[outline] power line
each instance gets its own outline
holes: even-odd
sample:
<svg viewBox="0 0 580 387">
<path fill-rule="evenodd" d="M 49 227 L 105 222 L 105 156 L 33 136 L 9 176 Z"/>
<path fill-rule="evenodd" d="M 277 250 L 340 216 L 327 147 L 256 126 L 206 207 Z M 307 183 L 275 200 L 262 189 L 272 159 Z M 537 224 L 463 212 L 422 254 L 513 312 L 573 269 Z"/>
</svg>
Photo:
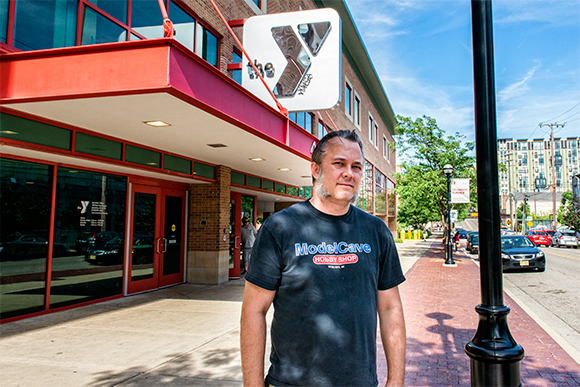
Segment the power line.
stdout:
<svg viewBox="0 0 580 387">
<path fill-rule="evenodd" d="M 580 102 L 578 103 L 574 106 L 565 112 L 551 119 L 545 121 L 552 121 L 556 119 L 557 118 L 558 118 L 574 109 L 576 107 L 580 105 Z"/>
</svg>

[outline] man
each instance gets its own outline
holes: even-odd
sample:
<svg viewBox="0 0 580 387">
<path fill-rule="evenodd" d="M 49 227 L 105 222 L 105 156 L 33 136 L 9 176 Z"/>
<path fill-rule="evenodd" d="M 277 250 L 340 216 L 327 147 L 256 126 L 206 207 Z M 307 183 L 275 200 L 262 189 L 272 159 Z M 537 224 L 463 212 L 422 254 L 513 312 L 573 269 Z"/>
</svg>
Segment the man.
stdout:
<svg viewBox="0 0 580 387">
<path fill-rule="evenodd" d="M 250 224 L 248 218 L 244 216 L 242 219 L 241 235 L 242 251 L 242 257 L 244 268 L 244 270 L 242 270 L 242 274 L 246 272 L 248 268 L 250 258 L 252 249 L 255 239 L 257 232 L 254 226 Z"/>
<path fill-rule="evenodd" d="M 252 264 L 247 272 L 241 322 L 241 350 L 244 387 L 253 387 L 276 386 L 374 387 L 378 385 L 376 369 L 376 337 L 378 312 L 380 331 L 388 365 L 388 387 L 403 386 L 404 378 L 406 336 L 402 305 L 398 289 L 404 278 L 391 233 L 381 220 L 351 205 L 356 200 L 364 167 L 364 155 L 359 137 L 354 130 L 331 132 L 321 140 L 313 152 L 311 167 L 314 186 L 312 199 L 294 205 L 271 216 L 262 224 L 252 254 Z M 266 336 L 266 313 L 273 302 L 275 306 L 271 329 L 271 366 L 264 380 L 264 363 Z"/>
</svg>

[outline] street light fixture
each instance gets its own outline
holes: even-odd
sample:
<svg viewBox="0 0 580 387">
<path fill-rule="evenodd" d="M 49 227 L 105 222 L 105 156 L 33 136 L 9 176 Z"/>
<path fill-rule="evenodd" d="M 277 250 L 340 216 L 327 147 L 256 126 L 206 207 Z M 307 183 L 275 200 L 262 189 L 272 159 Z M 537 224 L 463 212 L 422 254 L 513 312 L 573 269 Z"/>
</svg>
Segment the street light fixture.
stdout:
<svg viewBox="0 0 580 387">
<path fill-rule="evenodd" d="M 443 172 L 447 178 L 447 195 L 448 193 L 447 203 L 448 207 L 447 212 L 447 225 L 448 223 L 447 232 L 447 249 L 446 260 L 443 266 L 456 266 L 452 256 L 453 252 L 452 248 L 451 233 L 451 177 L 455 168 L 451 164 L 446 164 L 443 168 Z"/>
</svg>

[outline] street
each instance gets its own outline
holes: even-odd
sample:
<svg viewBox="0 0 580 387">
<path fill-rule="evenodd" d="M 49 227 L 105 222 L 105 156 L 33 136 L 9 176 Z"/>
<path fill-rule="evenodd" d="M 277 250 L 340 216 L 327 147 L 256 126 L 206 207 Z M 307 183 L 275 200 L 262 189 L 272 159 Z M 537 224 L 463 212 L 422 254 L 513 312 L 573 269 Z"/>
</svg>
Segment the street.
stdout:
<svg viewBox="0 0 580 387">
<path fill-rule="evenodd" d="M 534 313 L 544 322 L 543 327 L 551 333 L 555 333 L 580 354 L 580 310 L 578 306 L 580 302 L 580 265 L 580 249 L 568 248 L 543 247 L 539 248 L 546 254 L 546 272 L 526 271 L 519 271 L 507 272 L 503 273 L 504 288 L 520 305 L 530 313 Z M 471 219 L 459 223 L 458 227 L 471 231 L 477 229 L 477 221 Z M 468 256 L 477 259 L 475 255 L 471 256 L 467 251 Z M 465 246 L 464 240 L 461 247 Z"/>
</svg>

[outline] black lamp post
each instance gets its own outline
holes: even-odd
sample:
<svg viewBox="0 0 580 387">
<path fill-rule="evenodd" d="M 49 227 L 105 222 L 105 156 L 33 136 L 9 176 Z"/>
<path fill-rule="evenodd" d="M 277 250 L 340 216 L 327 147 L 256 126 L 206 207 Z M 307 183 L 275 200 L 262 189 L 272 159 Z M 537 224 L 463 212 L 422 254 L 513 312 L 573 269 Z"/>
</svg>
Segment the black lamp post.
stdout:
<svg viewBox="0 0 580 387">
<path fill-rule="evenodd" d="M 447 230 L 447 249 L 446 260 L 443 266 L 454 266 L 456 265 L 452 257 L 453 253 L 453 247 L 451 239 L 451 177 L 453 173 L 454 169 L 452 165 L 446 164 L 443 168 L 443 172 L 447 178 L 447 195 L 448 193 L 447 202 L 447 221 L 448 225 Z"/>
<path fill-rule="evenodd" d="M 512 338 L 508 325 L 507 316 L 510 311 L 508 307 L 504 305 L 503 292 L 500 229 L 501 222 L 499 196 L 496 123 L 491 0 L 471 0 L 472 14 L 475 112 L 475 130 L 479 215 L 479 232 L 481 295 L 482 302 L 475 308 L 479 316 L 478 328 L 472 340 L 466 345 L 465 350 L 471 361 L 471 386 L 520 387 L 520 362 L 524 355 L 524 349 Z"/>
</svg>

